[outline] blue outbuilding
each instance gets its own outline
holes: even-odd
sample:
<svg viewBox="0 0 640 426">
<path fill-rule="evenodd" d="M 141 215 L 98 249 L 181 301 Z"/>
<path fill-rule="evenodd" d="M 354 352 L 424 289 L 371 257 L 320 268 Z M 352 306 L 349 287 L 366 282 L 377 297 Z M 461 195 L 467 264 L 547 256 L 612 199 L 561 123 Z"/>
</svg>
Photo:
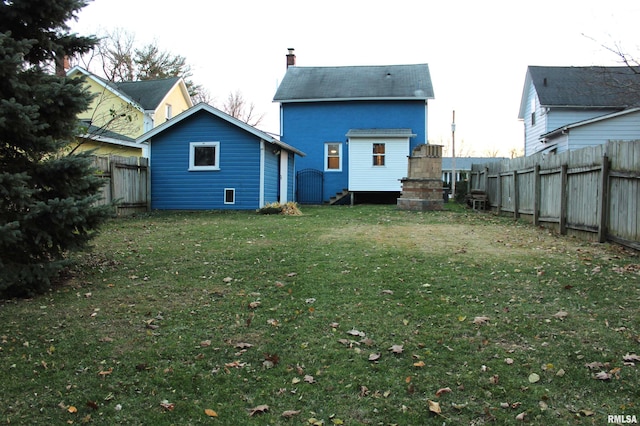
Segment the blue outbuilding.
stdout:
<svg viewBox="0 0 640 426">
<path fill-rule="evenodd" d="M 291 48 L 287 60 L 287 71 L 274 96 L 274 101 L 281 103 L 281 140 L 302 150 L 308 155 L 297 162 L 297 201 L 301 203 L 313 203 L 330 202 L 348 194 L 397 193 L 401 191 L 401 179 L 407 176 L 408 158 L 416 146 L 428 142 L 428 100 L 434 96 L 428 64 L 401 65 L 324 67 L 300 67 L 295 65 L 295 57 Z"/>
<path fill-rule="evenodd" d="M 304 157 L 303 152 L 205 103 L 200 103 L 139 137 L 137 143 L 149 144 L 151 201 L 151 209 L 207 210 L 220 209 L 242 210 L 257 209 L 269 203 L 295 201 L 295 166 L 296 156 Z"/>
</svg>

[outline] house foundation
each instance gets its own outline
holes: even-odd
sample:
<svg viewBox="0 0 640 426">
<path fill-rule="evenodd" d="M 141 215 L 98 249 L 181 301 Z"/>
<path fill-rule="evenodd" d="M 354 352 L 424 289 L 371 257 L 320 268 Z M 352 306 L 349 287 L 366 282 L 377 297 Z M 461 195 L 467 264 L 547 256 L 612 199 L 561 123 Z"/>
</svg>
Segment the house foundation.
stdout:
<svg viewBox="0 0 640 426">
<path fill-rule="evenodd" d="M 398 209 L 416 211 L 441 210 L 443 206 L 442 160 L 442 145 L 421 144 L 416 147 L 409 158 L 408 171 L 408 177 L 401 179 L 402 187 L 401 197 L 397 199 Z"/>
</svg>

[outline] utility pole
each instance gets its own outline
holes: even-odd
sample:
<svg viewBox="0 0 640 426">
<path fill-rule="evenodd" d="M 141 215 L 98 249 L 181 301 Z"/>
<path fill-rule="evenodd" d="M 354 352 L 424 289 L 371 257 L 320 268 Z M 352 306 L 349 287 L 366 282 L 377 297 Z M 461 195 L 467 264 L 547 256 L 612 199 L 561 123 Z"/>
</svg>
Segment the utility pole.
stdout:
<svg viewBox="0 0 640 426">
<path fill-rule="evenodd" d="M 456 188 L 456 167 L 455 144 L 455 110 L 453 110 L 453 115 L 451 127 L 452 135 L 452 177 L 451 188 L 453 197 L 455 202 Z"/>
</svg>

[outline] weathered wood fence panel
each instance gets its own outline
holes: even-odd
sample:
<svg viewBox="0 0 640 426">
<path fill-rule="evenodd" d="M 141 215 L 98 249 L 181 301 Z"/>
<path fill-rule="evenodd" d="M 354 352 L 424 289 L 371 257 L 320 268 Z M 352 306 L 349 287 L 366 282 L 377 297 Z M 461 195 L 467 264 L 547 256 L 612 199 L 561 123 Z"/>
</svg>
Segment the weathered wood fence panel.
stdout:
<svg viewBox="0 0 640 426">
<path fill-rule="evenodd" d="M 511 213 L 516 218 L 525 215 L 531 217 L 535 225 L 546 222 L 555 224 L 564 235 L 569 230 L 588 233 L 601 242 L 610 240 L 636 248 L 640 248 L 640 151 L 640 142 L 610 142 L 605 145 L 551 155 L 537 155 L 498 162 L 472 165 L 470 188 L 484 191 L 488 194 L 491 207 L 499 213 Z"/>
<path fill-rule="evenodd" d="M 128 215 L 139 212 L 144 212 L 148 210 L 149 185 L 149 180 L 148 159 L 136 157 L 102 156 L 94 156 L 94 167 L 98 169 L 101 177 L 105 180 L 105 184 L 102 189 L 102 198 L 98 204 L 109 204 L 116 200 L 116 215 Z"/>
</svg>

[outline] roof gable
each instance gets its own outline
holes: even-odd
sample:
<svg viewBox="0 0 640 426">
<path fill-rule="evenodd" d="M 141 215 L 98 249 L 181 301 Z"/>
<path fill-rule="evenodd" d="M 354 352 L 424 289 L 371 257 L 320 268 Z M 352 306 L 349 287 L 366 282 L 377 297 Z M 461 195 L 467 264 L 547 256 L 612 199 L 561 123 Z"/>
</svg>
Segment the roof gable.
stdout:
<svg viewBox="0 0 640 426">
<path fill-rule="evenodd" d="M 90 72 L 82 67 L 76 66 L 67 72 L 67 76 L 72 76 L 76 74 L 81 74 L 97 83 L 132 105 L 141 110 L 156 110 L 171 91 L 176 87 L 181 90 L 189 106 L 193 105 L 185 84 L 181 77 L 174 77 L 163 79 L 119 82 L 111 82 Z"/>
<path fill-rule="evenodd" d="M 151 80 L 133 81 L 114 83 L 118 90 L 126 94 L 140 105 L 144 110 L 156 110 L 162 101 L 167 95 L 180 81 L 180 77 L 165 78 L 167 79 Z"/>
<path fill-rule="evenodd" d="M 638 103 L 638 84 L 640 76 L 628 67 L 602 67 L 598 66 L 582 67 L 565 67 L 529 66 L 526 77 L 521 110 L 530 84 L 533 84 L 541 105 L 545 107 L 565 107 L 622 109 Z"/>
<path fill-rule="evenodd" d="M 136 143 L 143 143 L 149 141 L 155 136 L 172 127 L 199 112 L 203 111 L 222 119 L 235 126 L 240 128 L 257 137 L 301 156 L 306 156 L 303 152 L 248 124 L 217 109 L 206 103 L 199 103 L 169 120 L 147 132 L 136 139 Z"/>
<path fill-rule="evenodd" d="M 428 64 L 418 64 L 414 65 L 357 66 L 335 67 L 289 67 L 274 97 L 274 101 L 281 102 L 296 102 L 350 100 L 379 100 L 383 99 L 414 100 L 425 100 L 434 98 L 433 89 Z"/>
</svg>

